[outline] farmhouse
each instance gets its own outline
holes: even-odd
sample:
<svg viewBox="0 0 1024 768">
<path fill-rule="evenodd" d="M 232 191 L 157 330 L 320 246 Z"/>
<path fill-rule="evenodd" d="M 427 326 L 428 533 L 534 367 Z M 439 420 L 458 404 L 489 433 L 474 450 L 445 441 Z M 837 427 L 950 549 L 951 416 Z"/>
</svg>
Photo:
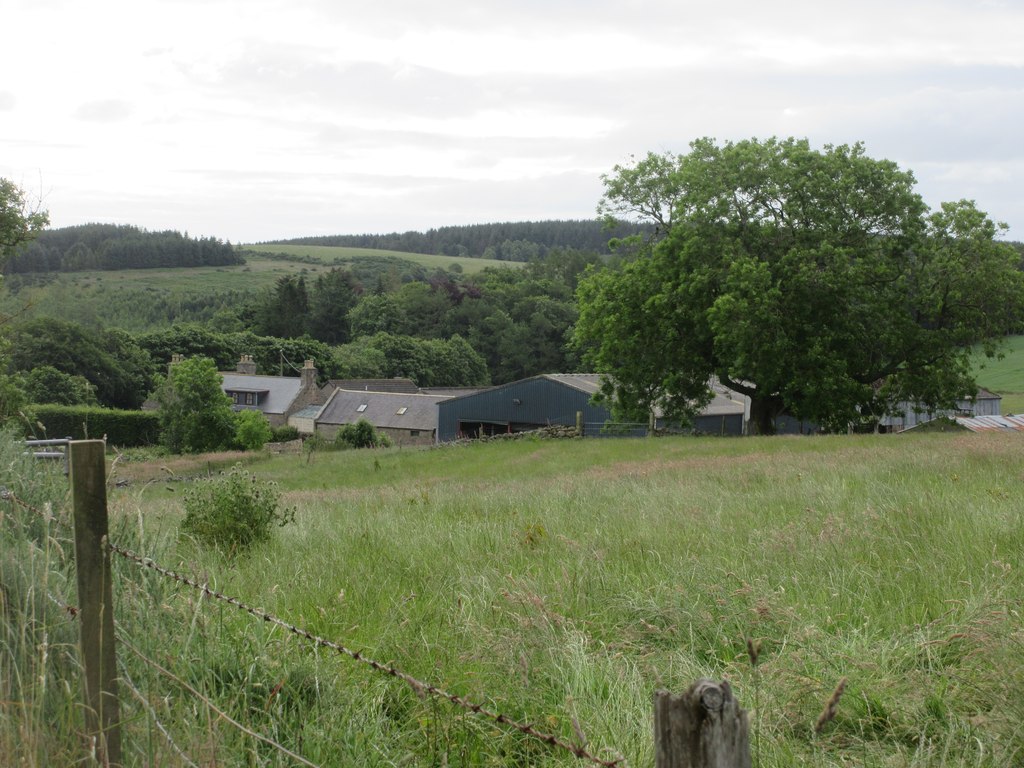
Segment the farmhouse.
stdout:
<svg viewBox="0 0 1024 768">
<path fill-rule="evenodd" d="M 580 423 L 586 436 L 624 435 L 641 435 L 646 433 L 648 424 L 614 425 L 609 408 L 590 402 L 600 385 L 600 374 L 544 374 L 439 402 L 438 442 L 445 442 L 461 438 L 529 431 L 552 425 L 575 426 Z M 743 432 L 744 402 L 723 387 L 712 387 L 713 400 L 696 419 L 694 429 L 698 432 L 727 435 L 739 435 Z M 660 417 L 655 426 L 662 429 L 670 426 Z"/>
<path fill-rule="evenodd" d="M 317 371 L 313 360 L 306 360 L 299 377 L 264 376 L 256 374 L 256 365 L 251 355 L 242 355 L 235 372 L 222 372 L 222 389 L 231 399 L 234 410 L 258 410 L 266 416 L 271 426 L 276 428 L 285 425 L 290 415 L 309 405 L 322 401 L 322 396 L 317 385 Z"/>
<path fill-rule="evenodd" d="M 335 389 L 315 420 L 316 433 L 328 439 L 333 439 L 344 425 L 353 424 L 361 420 L 369 422 L 379 433 L 388 437 L 397 446 L 431 445 L 437 441 L 438 404 L 448 398 L 444 396 L 413 393 L 358 391 Z"/>
</svg>

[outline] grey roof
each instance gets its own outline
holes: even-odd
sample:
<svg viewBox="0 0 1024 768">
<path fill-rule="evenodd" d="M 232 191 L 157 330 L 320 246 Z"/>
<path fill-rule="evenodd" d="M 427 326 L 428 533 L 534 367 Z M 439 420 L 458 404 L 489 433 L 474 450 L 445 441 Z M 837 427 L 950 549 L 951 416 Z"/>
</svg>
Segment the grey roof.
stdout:
<svg viewBox="0 0 1024 768">
<path fill-rule="evenodd" d="M 451 398 L 469 395 L 489 389 L 491 387 L 476 386 L 474 387 L 423 387 L 418 390 L 422 394 L 441 396 Z"/>
<path fill-rule="evenodd" d="M 312 405 L 306 406 L 299 410 L 291 414 L 290 418 L 311 419 L 315 419 L 324 407 L 321 403 L 320 405 Z"/>
<path fill-rule="evenodd" d="M 1024 431 L 1024 415 L 999 416 L 989 415 L 987 416 L 961 417 L 955 417 L 955 422 L 973 432 L 996 431 Z"/>
<path fill-rule="evenodd" d="M 601 374 L 591 373 L 577 373 L 573 374 L 542 374 L 544 378 L 566 385 L 591 395 L 596 394 L 600 387 L 600 382 Z"/>
<path fill-rule="evenodd" d="M 329 391 L 337 389 L 356 391 L 414 393 L 418 393 L 419 389 L 411 379 L 397 377 L 389 379 L 378 378 L 374 379 L 333 379 L 328 381 L 325 387 Z"/>
<path fill-rule="evenodd" d="M 228 372 L 223 372 L 222 377 L 222 391 L 227 392 L 266 392 L 267 396 L 264 402 L 260 403 L 259 408 L 263 413 L 284 414 L 295 399 L 301 388 L 301 379 L 297 377 L 285 377 L 243 374 Z"/>
<path fill-rule="evenodd" d="M 417 430 L 436 430 L 438 423 L 438 403 L 449 398 L 444 396 L 413 393 L 385 393 L 336 389 L 316 420 L 316 424 L 335 425 L 352 424 L 363 418 L 375 427 Z"/>
</svg>

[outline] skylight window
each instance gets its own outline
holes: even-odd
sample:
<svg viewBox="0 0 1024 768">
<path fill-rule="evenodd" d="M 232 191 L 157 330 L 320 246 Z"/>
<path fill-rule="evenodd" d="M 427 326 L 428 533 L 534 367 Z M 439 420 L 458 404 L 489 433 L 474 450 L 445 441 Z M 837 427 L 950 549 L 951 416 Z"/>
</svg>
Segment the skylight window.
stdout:
<svg viewBox="0 0 1024 768">
<path fill-rule="evenodd" d="M 396 415 L 401 415 L 405 414 L 408 409 L 406 408 L 408 407 L 402 407 L 397 410 Z"/>
<path fill-rule="evenodd" d="M 365 411 L 367 407 L 367 404 L 362 404 L 357 407 L 357 412 L 361 412 L 360 413 Z"/>
</svg>

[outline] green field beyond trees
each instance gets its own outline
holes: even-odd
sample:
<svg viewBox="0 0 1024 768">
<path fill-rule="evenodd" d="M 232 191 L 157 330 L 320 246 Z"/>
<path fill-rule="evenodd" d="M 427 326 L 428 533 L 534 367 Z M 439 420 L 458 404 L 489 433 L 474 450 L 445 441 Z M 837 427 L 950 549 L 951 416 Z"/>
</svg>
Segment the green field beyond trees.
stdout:
<svg viewBox="0 0 1024 768">
<path fill-rule="evenodd" d="M 260 459 L 248 468 L 277 483 L 298 517 L 268 544 L 233 562 L 177 539 L 185 465 L 118 461 L 111 479 L 112 539 L 327 638 L 572 743 L 583 734 L 592 753 L 636 767 L 652 765 L 652 693 L 662 686 L 679 693 L 698 677 L 727 678 L 751 716 L 757 766 L 1011 766 L 1024 762 L 1024 637 L 1020 614 L 1024 583 L 1024 524 L 1020 499 L 1024 434 L 950 434 L 727 439 L 684 438 L 499 442 L 417 451 L 391 449 Z M 154 726 L 155 714 L 180 751 L 202 766 L 293 765 L 272 749 L 229 725 L 213 705 L 320 766 L 578 765 L 576 758 L 411 688 L 360 663 L 311 646 L 273 626 L 117 558 L 115 596 L 125 669 L 153 714 L 125 692 L 126 746 L 130 765 L 187 765 Z M 65 765 L 80 759 L 80 696 L 73 623 L 49 598 L 75 603 L 66 563 L 67 534 L 32 522 L 38 546 L 17 541 L 26 514 L 4 501 L 2 574 L 9 615 L 38 614 L 0 637 L 0 751 L 12 764 Z M 835 718 L 816 735 L 814 725 L 838 682 L 847 681 Z M 210 698 L 208 705 L 137 658 L 130 646 Z M 748 639 L 761 646 L 755 667 L 748 653 Z M 216 471 L 213 457 L 195 467 Z"/>
</svg>

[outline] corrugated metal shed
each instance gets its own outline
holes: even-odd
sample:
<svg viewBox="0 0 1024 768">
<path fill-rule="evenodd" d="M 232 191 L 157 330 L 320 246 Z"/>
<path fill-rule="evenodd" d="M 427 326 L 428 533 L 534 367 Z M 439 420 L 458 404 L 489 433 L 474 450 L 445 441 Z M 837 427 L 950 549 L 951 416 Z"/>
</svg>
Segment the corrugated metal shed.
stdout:
<svg viewBox="0 0 1024 768">
<path fill-rule="evenodd" d="M 613 419 L 609 409 L 590 402 L 600 387 L 600 374 L 546 374 L 494 387 L 469 395 L 453 398 L 439 404 L 438 441 L 445 442 L 469 436 L 527 431 L 550 425 L 576 426 L 577 412 L 581 413 L 587 434 L 609 434 L 602 429 Z M 694 427 L 699 431 L 714 434 L 742 434 L 744 404 L 716 390 L 712 404 L 696 419 Z M 647 432 L 647 424 L 627 425 L 613 432 L 618 435 L 641 435 Z M 659 429 L 666 426 L 659 420 Z"/>
<path fill-rule="evenodd" d="M 984 415 L 971 417 L 955 417 L 956 423 L 974 432 L 999 431 L 1024 431 L 1024 415 L 999 416 L 995 415 Z"/>
<path fill-rule="evenodd" d="M 526 431 L 549 425 L 575 425 L 577 412 L 583 411 L 585 422 L 603 423 L 609 418 L 607 409 L 592 405 L 590 399 L 597 386 L 597 374 L 547 374 L 493 387 L 479 392 L 449 399 L 439 404 L 438 441 L 444 442 L 470 436 Z"/>
</svg>

